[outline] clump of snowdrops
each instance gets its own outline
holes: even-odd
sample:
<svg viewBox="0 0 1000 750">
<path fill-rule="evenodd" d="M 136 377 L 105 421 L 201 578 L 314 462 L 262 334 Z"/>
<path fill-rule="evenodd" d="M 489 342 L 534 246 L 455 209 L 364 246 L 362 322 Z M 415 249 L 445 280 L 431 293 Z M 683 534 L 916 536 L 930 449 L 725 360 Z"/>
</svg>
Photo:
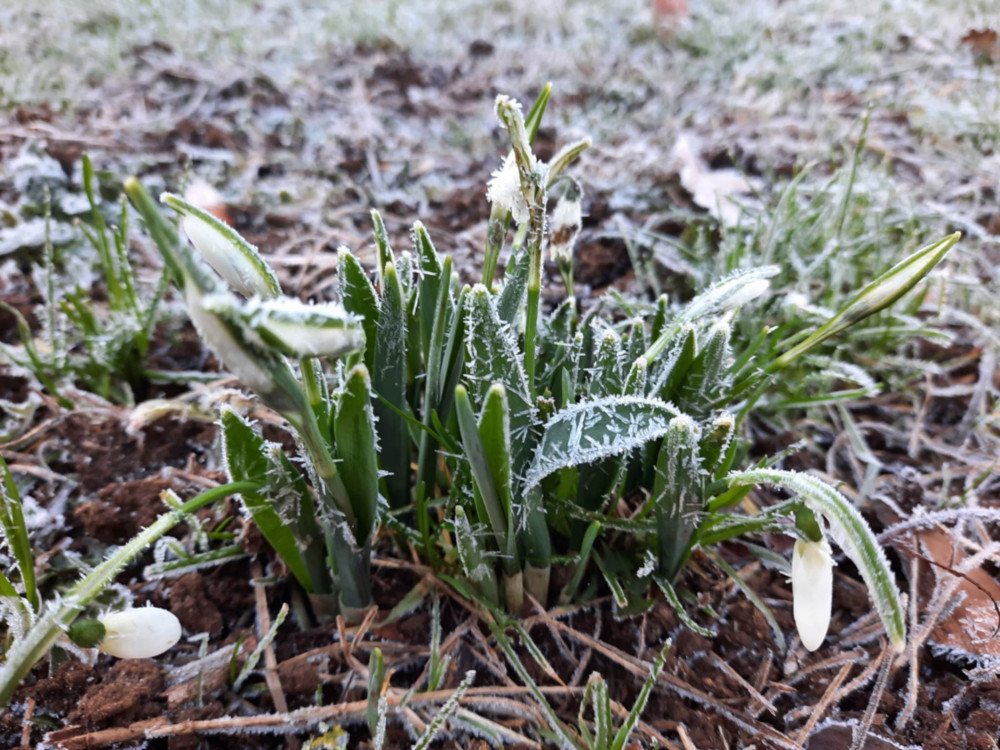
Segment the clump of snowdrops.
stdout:
<svg viewBox="0 0 1000 750">
<path fill-rule="evenodd" d="M 495 110 L 511 146 L 487 188 L 490 207 L 481 284 L 460 286 L 450 257 L 437 252 L 423 224 L 414 224 L 411 250 L 392 249 L 379 212 L 372 211 L 377 262 L 371 274 L 348 248 L 338 250 L 339 299 L 306 303 L 286 295 L 264 257 L 229 226 L 173 194 L 160 197 L 179 219 L 179 230 L 133 177 L 124 184 L 204 341 L 262 404 L 282 416 L 299 449 L 293 456 L 266 440 L 246 417 L 229 408 L 220 414 L 224 465 L 245 509 L 310 599 L 316 615 L 358 619 L 372 604 L 371 556 L 377 534 L 392 533 L 398 544 L 416 550 L 444 580 L 499 622 L 523 610 L 530 597 L 542 604 L 587 598 L 606 585 L 621 613 L 640 612 L 661 592 L 693 628 L 674 584 L 693 552 L 748 533 L 783 532 L 797 539 L 791 567 L 797 625 L 806 648 L 818 648 L 830 617 L 832 540 L 859 568 L 894 648 L 904 646 L 905 628 L 899 594 L 883 552 L 857 509 L 840 493 L 812 476 L 780 469 L 780 455 L 749 465 L 743 426 L 758 400 L 803 356 L 833 346 L 837 334 L 897 301 L 929 273 L 959 238 L 956 234 L 913 253 L 873 280 L 819 327 L 777 333 L 763 325 L 752 341 L 734 340 L 733 322 L 769 294 L 776 267 L 747 268 L 728 275 L 686 303 L 660 298 L 594 305 L 584 315 L 571 294 L 551 311 L 542 308 L 543 258 L 549 252 L 571 293 L 573 247 L 582 219 L 583 188 L 569 171 L 590 140 L 569 143 L 545 163 L 530 148 L 550 96 L 547 87 L 526 115 L 510 97 L 498 96 Z M 750 515 L 737 510 L 754 486 L 780 485 L 792 496 Z M 2 581 L 8 596 L 25 597 L 27 579 Z M 568 566 L 567 584 L 552 591 L 552 566 Z M 506 256 L 505 272 L 497 279 L 498 260 Z M 50 627 L 38 648 L 55 638 Z"/>
</svg>

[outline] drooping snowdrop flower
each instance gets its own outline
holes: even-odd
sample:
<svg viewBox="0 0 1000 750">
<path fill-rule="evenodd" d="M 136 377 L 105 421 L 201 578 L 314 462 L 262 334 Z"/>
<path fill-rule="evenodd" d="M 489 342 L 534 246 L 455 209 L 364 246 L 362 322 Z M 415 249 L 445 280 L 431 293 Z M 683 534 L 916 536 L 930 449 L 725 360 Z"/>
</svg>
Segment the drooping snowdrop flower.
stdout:
<svg viewBox="0 0 1000 750">
<path fill-rule="evenodd" d="M 549 247 L 551 259 L 558 264 L 571 264 L 573 259 L 573 248 L 581 229 L 582 219 L 581 191 L 575 184 L 558 201 L 552 216 L 549 237 Z"/>
<path fill-rule="evenodd" d="M 829 628 L 832 607 L 833 563 L 831 548 L 823 537 L 820 541 L 796 541 L 793 549 L 792 570 L 793 611 L 797 630 L 803 645 L 809 651 L 816 651 L 823 642 Z"/>
<path fill-rule="evenodd" d="M 529 220 L 529 207 L 522 188 L 520 175 L 513 151 L 505 159 L 501 168 L 492 173 L 492 177 L 488 184 L 487 197 L 491 204 L 503 210 L 510 211 L 513 220 L 518 224 L 523 224 Z"/>
<path fill-rule="evenodd" d="M 125 659 L 150 658 L 158 655 L 173 647 L 181 638 L 181 626 L 176 616 L 170 611 L 155 607 L 141 607 L 107 614 L 99 619 L 105 630 L 104 639 L 97 645 L 98 649 L 113 656 Z"/>
</svg>

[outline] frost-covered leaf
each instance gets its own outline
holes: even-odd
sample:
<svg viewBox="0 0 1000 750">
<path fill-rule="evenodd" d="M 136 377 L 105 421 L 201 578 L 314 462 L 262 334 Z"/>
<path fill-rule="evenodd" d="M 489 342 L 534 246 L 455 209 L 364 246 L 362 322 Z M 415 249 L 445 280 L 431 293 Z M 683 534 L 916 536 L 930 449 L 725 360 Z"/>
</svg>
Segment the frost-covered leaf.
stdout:
<svg viewBox="0 0 1000 750">
<path fill-rule="evenodd" d="M 622 455 L 666 434 L 670 420 L 681 414 L 675 407 L 658 399 L 629 396 L 613 396 L 571 406 L 555 415 L 545 426 L 543 434 L 525 478 L 525 491 L 539 484 L 546 476 L 559 469 L 582 465 L 613 456 Z"/>
<path fill-rule="evenodd" d="M 283 492 L 291 493 L 291 504 L 296 505 L 301 502 L 311 503 L 310 495 L 304 486 L 281 486 L 273 464 L 268 459 L 264 439 L 232 409 L 224 408 L 220 419 L 223 457 L 230 481 L 251 481 L 261 485 L 261 490 L 240 493 L 241 501 L 267 541 L 276 551 L 306 591 L 316 591 L 316 586 L 300 550 L 300 543 L 289 524 L 290 519 L 282 519 L 273 496 Z M 302 513 L 301 509 L 296 509 L 296 514 Z"/>
<path fill-rule="evenodd" d="M 377 518 L 379 491 L 379 473 L 375 425 L 372 401 L 371 385 L 368 372 L 363 365 L 358 365 L 348 373 L 339 401 L 334 423 L 335 442 L 340 474 L 354 510 L 356 521 L 354 532 L 358 540 L 363 543 L 374 531 Z"/>
</svg>

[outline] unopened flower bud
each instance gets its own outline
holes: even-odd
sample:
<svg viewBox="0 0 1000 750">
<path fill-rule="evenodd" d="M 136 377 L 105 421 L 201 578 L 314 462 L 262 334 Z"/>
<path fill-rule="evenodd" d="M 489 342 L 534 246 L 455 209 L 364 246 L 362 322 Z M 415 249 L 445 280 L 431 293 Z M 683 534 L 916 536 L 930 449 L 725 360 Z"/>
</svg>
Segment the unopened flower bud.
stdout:
<svg viewBox="0 0 1000 750">
<path fill-rule="evenodd" d="M 549 237 L 549 249 L 551 259 L 558 264 L 571 264 L 573 259 L 573 249 L 580 232 L 582 223 L 582 192 L 575 183 L 559 199 L 553 212 Z"/>
<path fill-rule="evenodd" d="M 181 626 L 176 616 L 170 611 L 154 607 L 141 607 L 107 614 L 99 620 L 105 631 L 104 637 L 98 646 L 99 650 L 116 657 L 125 659 L 150 658 L 158 655 L 173 647 L 181 638 Z"/>
<path fill-rule="evenodd" d="M 188 238 L 204 259 L 227 283 L 234 290 L 247 297 L 273 298 L 281 293 L 280 286 L 273 272 L 256 248 L 245 240 L 229 226 L 205 210 L 169 193 L 161 195 L 161 200 L 182 215 L 181 225 Z"/>
<path fill-rule="evenodd" d="M 816 651 L 823 642 L 829 628 L 832 607 L 833 563 L 830 547 L 825 538 L 818 541 L 796 541 L 793 549 L 792 570 L 793 611 L 797 630 L 803 645 L 809 651 Z"/>
</svg>

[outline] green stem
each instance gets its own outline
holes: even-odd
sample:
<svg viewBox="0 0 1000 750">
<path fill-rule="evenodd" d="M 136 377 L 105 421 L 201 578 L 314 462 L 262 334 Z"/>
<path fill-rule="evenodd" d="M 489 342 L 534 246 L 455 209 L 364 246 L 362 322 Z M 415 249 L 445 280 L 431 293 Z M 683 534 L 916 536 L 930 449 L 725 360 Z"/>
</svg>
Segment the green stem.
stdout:
<svg viewBox="0 0 1000 750">
<path fill-rule="evenodd" d="M 120 572 L 129 562 L 190 514 L 226 496 L 258 490 L 259 484 L 252 482 L 233 482 L 213 488 L 159 517 L 155 522 L 135 536 L 70 589 L 54 608 L 37 620 L 24 636 L 16 641 L 0 670 L 0 706 L 6 705 L 20 683 L 38 660 L 44 657 L 50 648 L 75 619 Z"/>
<path fill-rule="evenodd" d="M 529 244 L 530 262 L 527 289 L 527 302 L 524 347 L 525 355 L 525 368 L 531 400 L 534 401 L 535 391 L 535 342 L 539 310 L 542 260 L 542 244 L 545 214 L 544 201 L 544 190 L 539 199 L 530 206 L 529 233 Z"/>
</svg>

